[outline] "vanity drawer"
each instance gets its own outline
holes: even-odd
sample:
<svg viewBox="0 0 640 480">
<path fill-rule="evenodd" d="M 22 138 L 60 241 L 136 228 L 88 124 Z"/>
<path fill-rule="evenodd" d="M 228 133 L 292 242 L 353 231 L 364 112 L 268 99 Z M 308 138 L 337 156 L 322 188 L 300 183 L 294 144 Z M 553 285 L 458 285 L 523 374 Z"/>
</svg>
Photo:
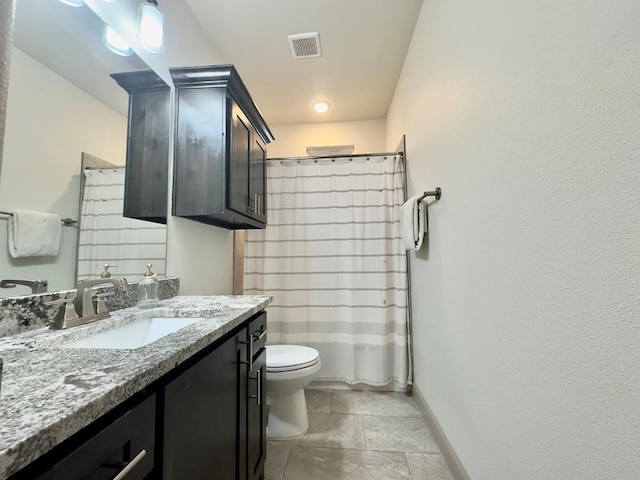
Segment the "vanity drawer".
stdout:
<svg viewBox="0 0 640 480">
<path fill-rule="evenodd" d="M 38 480 L 91 480 L 120 478 L 128 480 L 145 479 L 154 467 L 155 425 L 156 397 L 155 393 L 129 410 L 45 471 L 36 476 L 29 474 L 25 477 L 17 475 L 16 478 L 34 478 Z"/>
<path fill-rule="evenodd" d="M 249 342 L 250 342 L 252 348 L 250 350 L 254 355 L 258 353 L 260 349 L 266 345 L 267 335 L 267 316 L 266 312 L 263 312 L 253 320 L 249 322 L 248 329 Z"/>
</svg>

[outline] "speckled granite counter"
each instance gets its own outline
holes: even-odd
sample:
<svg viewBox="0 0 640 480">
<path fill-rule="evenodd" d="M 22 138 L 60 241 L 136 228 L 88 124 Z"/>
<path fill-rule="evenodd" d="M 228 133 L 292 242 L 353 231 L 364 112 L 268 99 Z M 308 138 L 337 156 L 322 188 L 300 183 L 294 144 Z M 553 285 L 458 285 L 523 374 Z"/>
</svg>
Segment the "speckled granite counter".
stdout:
<svg viewBox="0 0 640 480">
<path fill-rule="evenodd" d="M 0 337 L 15 335 L 31 330 L 37 329 L 48 325 L 60 309 L 60 305 L 46 305 L 49 301 L 67 298 L 76 294 L 75 290 L 64 291 L 4 298 L 0 298 Z M 110 311 L 118 310 L 136 305 L 137 301 L 137 284 L 130 284 L 125 287 L 114 290 L 112 287 L 94 287 L 95 293 L 112 293 L 112 295 L 105 298 L 105 303 Z M 180 280 L 176 277 L 159 279 L 159 299 L 166 299 L 176 296 L 179 290 Z"/>
<path fill-rule="evenodd" d="M 0 479 L 5 479 L 162 376 L 193 355 L 239 325 L 254 314 L 264 309 L 271 301 L 271 297 L 257 296 L 178 296 L 161 302 L 157 308 L 146 310 L 130 308 L 112 312 L 112 318 L 63 331 L 53 331 L 43 328 L 0 340 L 0 356 L 5 361 L 0 400 Z M 202 321 L 186 327 L 155 342 L 134 350 L 74 349 L 59 348 L 63 343 L 142 318 L 163 317 L 205 317 Z"/>
</svg>

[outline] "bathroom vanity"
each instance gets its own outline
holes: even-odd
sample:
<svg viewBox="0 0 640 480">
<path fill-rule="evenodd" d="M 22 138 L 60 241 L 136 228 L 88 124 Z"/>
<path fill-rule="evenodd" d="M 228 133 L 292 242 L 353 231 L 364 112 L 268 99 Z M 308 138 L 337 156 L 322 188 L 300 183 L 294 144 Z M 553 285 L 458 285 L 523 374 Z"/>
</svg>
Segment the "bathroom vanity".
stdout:
<svg viewBox="0 0 640 480">
<path fill-rule="evenodd" d="M 0 339 L 0 355 L 5 362 L 0 409 L 0 479 L 111 479 L 124 470 L 126 479 L 158 478 L 175 480 L 204 478 L 254 480 L 263 479 L 266 442 L 265 370 L 266 314 L 263 309 L 272 301 L 270 297 L 246 296 L 199 297 L 181 296 L 161 301 L 158 308 L 146 310 L 127 308 L 112 313 L 112 318 L 64 331 L 41 329 Z M 71 342 L 114 328 L 158 317 L 192 317 L 202 319 L 136 349 L 106 348 L 70 348 Z"/>
</svg>

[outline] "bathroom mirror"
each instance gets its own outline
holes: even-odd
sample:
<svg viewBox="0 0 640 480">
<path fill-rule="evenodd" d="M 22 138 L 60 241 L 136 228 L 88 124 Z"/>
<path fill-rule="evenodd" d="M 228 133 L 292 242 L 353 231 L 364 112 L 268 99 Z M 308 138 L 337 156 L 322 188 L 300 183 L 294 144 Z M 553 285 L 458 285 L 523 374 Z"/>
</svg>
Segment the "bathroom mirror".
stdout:
<svg viewBox="0 0 640 480">
<path fill-rule="evenodd" d="M 80 214 L 81 162 L 83 151 L 117 166 L 124 166 L 126 153 L 128 95 L 109 77 L 110 73 L 149 69 L 135 54 L 128 57 L 118 56 L 103 45 L 104 23 L 87 7 L 74 8 L 55 0 L 17 0 L 12 53 L 0 189 L 0 211 L 9 212 L 20 209 L 54 213 L 77 220 Z M 50 291 L 71 289 L 75 286 L 79 231 L 77 226 L 64 226 L 59 254 L 55 257 L 11 258 L 7 246 L 7 215 L 0 215 L 0 279 L 48 280 Z M 0 297 L 30 295 L 30 288 L 19 286 L 9 289 L 0 288 Z M 118 276 L 118 267 L 112 267 L 112 275 Z M 141 273 L 146 262 L 141 258 Z"/>
</svg>

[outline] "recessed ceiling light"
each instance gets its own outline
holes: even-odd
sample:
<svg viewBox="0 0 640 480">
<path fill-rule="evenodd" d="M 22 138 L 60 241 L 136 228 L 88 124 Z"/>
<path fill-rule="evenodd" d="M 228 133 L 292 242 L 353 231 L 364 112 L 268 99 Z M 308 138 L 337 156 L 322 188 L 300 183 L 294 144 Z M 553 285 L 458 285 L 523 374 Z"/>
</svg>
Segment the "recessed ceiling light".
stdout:
<svg viewBox="0 0 640 480">
<path fill-rule="evenodd" d="M 325 112 L 329 110 L 330 106 L 329 102 L 322 100 L 324 101 L 317 101 L 313 103 L 313 107 L 315 111 L 321 113 Z"/>
</svg>

